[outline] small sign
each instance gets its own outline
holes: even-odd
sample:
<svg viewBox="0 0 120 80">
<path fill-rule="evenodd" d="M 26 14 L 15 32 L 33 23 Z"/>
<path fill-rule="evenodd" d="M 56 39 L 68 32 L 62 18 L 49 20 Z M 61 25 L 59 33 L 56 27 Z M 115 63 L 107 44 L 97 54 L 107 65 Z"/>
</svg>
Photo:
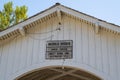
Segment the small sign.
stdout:
<svg viewBox="0 0 120 80">
<path fill-rule="evenodd" d="M 51 41 L 47 41 L 46 48 L 46 59 L 71 59 L 73 56 L 72 51 L 73 53 L 73 41 L 71 40 L 49 40 Z"/>
</svg>

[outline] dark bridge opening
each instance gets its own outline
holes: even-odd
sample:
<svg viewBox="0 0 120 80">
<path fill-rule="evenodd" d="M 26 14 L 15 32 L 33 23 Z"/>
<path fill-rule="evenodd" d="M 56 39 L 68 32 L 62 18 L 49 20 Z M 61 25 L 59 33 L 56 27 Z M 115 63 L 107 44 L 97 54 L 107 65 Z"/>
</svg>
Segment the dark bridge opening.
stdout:
<svg viewBox="0 0 120 80">
<path fill-rule="evenodd" d="M 103 80 L 98 77 L 92 74 L 85 71 L 74 68 L 67 67 L 61 68 L 63 67 L 47 67 L 49 68 L 39 69 L 41 70 L 36 70 L 21 76 L 22 77 L 20 77 L 15 80 Z"/>
</svg>

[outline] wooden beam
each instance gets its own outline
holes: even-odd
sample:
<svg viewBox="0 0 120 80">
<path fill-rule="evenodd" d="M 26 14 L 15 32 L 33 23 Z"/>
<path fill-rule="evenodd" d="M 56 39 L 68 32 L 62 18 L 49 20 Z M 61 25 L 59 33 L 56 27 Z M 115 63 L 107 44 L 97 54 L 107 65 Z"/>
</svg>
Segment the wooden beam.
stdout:
<svg viewBox="0 0 120 80">
<path fill-rule="evenodd" d="M 72 73 L 78 70 L 76 69 L 72 70 L 65 72 L 67 71 L 55 69 L 50 68 L 50 70 L 56 71 L 57 72 L 61 72 L 63 74 L 58 75 L 48 79 L 46 80 L 52 80 L 62 77 L 66 75 L 69 75 L 80 78 L 80 79 L 89 80 L 93 80 L 93 79 L 83 76 Z"/>
<path fill-rule="evenodd" d="M 62 77 L 68 74 L 72 74 L 70 73 L 77 71 L 75 70 L 71 70 L 67 72 L 63 71 L 62 70 L 62 74 L 58 75 L 48 79 L 46 80 L 54 80 L 58 78 Z"/>
<path fill-rule="evenodd" d="M 22 27 L 18 29 L 20 30 L 19 31 L 22 36 L 25 36 L 25 31 Z"/>
<path fill-rule="evenodd" d="M 57 8 L 57 15 L 59 22 L 60 24 L 61 22 L 61 18 L 62 20 L 61 16 L 61 12 L 60 8 Z"/>
<path fill-rule="evenodd" d="M 99 22 L 96 22 L 95 25 L 95 33 L 98 34 L 100 29 Z"/>
<path fill-rule="evenodd" d="M 79 78 L 85 80 L 93 80 L 93 79 L 85 77 L 85 76 L 78 75 L 71 73 L 69 75 Z"/>
</svg>

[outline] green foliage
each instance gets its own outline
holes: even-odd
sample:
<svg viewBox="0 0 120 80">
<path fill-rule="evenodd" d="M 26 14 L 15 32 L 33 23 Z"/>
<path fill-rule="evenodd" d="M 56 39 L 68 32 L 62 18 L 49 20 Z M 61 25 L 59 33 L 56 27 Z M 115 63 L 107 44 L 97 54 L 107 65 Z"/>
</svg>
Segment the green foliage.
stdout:
<svg viewBox="0 0 120 80">
<path fill-rule="evenodd" d="M 9 3 L 4 4 L 4 8 L 1 12 L 0 10 L 0 30 L 6 29 L 8 27 L 15 24 L 19 23 L 21 21 L 25 20 L 27 17 L 27 10 L 28 10 L 26 6 L 25 5 L 23 6 L 18 7 L 20 6 L 16 6 L 15 10 L 13 7 L 13 3 L 11 2 L 7 2 Z"/>
</svg>

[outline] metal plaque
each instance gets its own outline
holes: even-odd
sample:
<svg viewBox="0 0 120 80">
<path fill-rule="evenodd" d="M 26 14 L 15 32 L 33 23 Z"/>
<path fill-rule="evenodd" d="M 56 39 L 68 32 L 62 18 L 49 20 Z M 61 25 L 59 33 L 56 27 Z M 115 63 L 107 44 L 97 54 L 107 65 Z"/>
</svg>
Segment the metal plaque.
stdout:
<svg viewBox="0 0 120 80">
<path fill-rule="evenodd" d="M 46 46 L 46 59 L 71 59 L 73 56 L 72 52 L 73 54 L 73 41 L 71 40 L 49 40 L 51 41 L 47 41 Z"/>
</svg>

